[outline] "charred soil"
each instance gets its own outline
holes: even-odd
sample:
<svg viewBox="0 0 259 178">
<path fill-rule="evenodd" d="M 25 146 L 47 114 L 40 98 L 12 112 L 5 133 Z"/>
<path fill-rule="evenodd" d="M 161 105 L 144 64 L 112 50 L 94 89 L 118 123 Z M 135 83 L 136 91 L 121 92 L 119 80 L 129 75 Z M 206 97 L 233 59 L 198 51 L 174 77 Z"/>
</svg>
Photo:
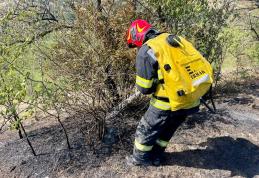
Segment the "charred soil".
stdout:
<svg viewBox="0 0 259 178">
<path fill-rule="evenodd" d="M 259 79 L 254 79 L 251 81 L 246 81 L 233 85 L 232 90 L 228 84 L 224 85 L 220 89 L 215 100 L 218 109 L 216 114 L 212 114 L 202 107 L 200 112 L 190 117 L 177 131 L 175 135 L 172 139 L 166 151 L 167 159 L 164 165 L 159 167 L 128 167 L 125 163 L 125 156 L 131 153 L 135 129 L 140 118 L 144 113 L 148 105 L 148 100 L 142 98 L 124 110 L 120 115 L 116 117 L 112 123 L 107 123 L 106 134 L 101 142 L 95 141 L 90 143 L 85 130 L 83 129 L 87 123 L 85 121 L 88 116 L 77 116 L 62 119 L 68 131 L 72 149 L 68 150 L 63 132 L 56 120 L 51 119 L 46 119 L 38 121 L 26 121 L 25 126 L 38 156 L 34 157 L 24 139 L 19 139 L 16 132 L 12 131 L 6 131 L 0 135 L 0 177 L 234 177 L 259 177 Z"/>
</svg>

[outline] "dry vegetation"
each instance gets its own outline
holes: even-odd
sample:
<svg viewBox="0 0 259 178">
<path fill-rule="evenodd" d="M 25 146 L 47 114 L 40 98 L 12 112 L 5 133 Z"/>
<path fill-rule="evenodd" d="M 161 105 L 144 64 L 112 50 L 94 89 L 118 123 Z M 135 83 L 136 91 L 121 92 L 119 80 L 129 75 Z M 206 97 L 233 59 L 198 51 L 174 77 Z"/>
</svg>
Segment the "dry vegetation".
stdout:
<svg viewBox="0 0 259 178">
<path fill-rule="evenodd" d="M 205 1 L 193 0 L 191 4 L 186 0 L 164 0 L 158 1 L 150 0 L 140 1 L 136 0 L 114 1 L 99 0 L 95 1 L 65 1 L 59 5 L 60 1 L 29 1 L 21 0 L 8 7 L 12 10 L 0 11 L 0 35 L 0 66 L 2 70 L 0 76 L 0 104 L 2 120 L 0 140 L 0 177 L 228 177 L 233 176 L 250 177 L 259 176 L 259 110 L 259 80 L 258 68 L 254 67 L 258 62 L 258 17 L 255 13 L 258 9 L 255 1 L 241 1 L 237 4 L 227 1 Z M 215 65 L 217 82 L 215 93 L 218 112 L 214 115 L 209 113 L 202 107 L 199 113 L 189 118 L 176 134 L 168 148 L 168 159 L 163 167 L 129 168 L 124 164 L 124 157 L 132 152 L 132 143 L 137 123 L 148 107 L 148 97 L 138 97 L 113 117 L 107 117 L 111 111 L 134 92 L 134 60 L 136 51 L 128 49 L 125 43 L 125 32 L 131 20 L 137 18 L 145 18 L 162 30 L 183 35 L 195 43 L 196 47 Z M 226 59 L 236 61 L 236 69 L 222 73 L 222 64 Z M 31 143 L 37 156 L 33 156 L 26 140 Z"/>
<path fill-rule="evenodd" d="M 72 149 L 68 151 L 62 131 L 57 124 L 54 119 L 49 118 L 47 123 L 45 119 L 37 121 L 25 121 L 25 125 L 33 144 L 37 149 L 38 157 L 32 157 L 30 150 L 24 140 L 18 139 L 13 132 L 6 132 L 0 136 L 1 145 L 0 147 L 1 165 L 0 174 L 4 177 L 104 177 L 216 177 L 253 177 L 259 174 L 259 169 L 258 165 L 259 161 L 259 136 L 257 130 L 259 129 L 258 110 L 259 102 L 257 94 L 259 90 L 259 78 L 236 83 L 241 87 L 230 90 L 228 83 L 224 83 L 220 84 L 221 90 L 225 96 L 217 96 L 216 101 L 218 110 L 217 114 L 211 114 L 207 112 L 206 108 L 202 108 L 200 113 L 188 118 L 187 122 L 178 130 L 171 142 L 167 150 L 167 160 L 164 166 L 160 167 L 153 167 L 135 168 L 127 167 L 124 161 L 124 156 L 131 153 L 132 142 L 137 122 L 144 112 L 147 106 L 147 100 L 142 98 L 134 102 L 115 118 L 113 123 L 108 128 L 107 133 L 102 142 L 96 142 L 94 146 L 89 142 L 90 136 L 80 129 L 88 126 L 86 119 L 92 116 L 82 115 L 76 115 L 73 117 L 66 117 L 63 121 L 68 131 Z M 125 117 L 127 120 L 123 121 Z"/>
</svg>

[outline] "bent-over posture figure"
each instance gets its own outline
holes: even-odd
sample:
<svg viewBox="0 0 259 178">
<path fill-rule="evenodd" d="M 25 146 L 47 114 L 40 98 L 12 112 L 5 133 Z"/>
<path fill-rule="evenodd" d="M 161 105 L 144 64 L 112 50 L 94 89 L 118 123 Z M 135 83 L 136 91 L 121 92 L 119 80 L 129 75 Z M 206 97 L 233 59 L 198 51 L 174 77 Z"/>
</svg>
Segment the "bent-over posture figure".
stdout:
<svg viewBox="0 0 259 178">
<path fill-rule="evenodd" d="M 166 33 L 161 33 L 154 29 L 146 20 L 135 20 L 128 29 L 127 38 L 128 47 L 136 47 L 139 49 L 136 59 L 136 83 L 137 87 L 142 94 L 152 94 L 149 108 L 141 119 L 137 128 L 135 137 L 133 154 L 125 158 L 128 165 L 159 165 L 162 160 L 164 152 L 171 138 L 177 129 L 185 120 L 187 115 L 195 113 L 199 110 L 200 101 L 200 97 L 205 94 L 213 81 L 212 74 L 212 70 L 209 64 L 189 42 L 183 38 Z"/>
</svg>

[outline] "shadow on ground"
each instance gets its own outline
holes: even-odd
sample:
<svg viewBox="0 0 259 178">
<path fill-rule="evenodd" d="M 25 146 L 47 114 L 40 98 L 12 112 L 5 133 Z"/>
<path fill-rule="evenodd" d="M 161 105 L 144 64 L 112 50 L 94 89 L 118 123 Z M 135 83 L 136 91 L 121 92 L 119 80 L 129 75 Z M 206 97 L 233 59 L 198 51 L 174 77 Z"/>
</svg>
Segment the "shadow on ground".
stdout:
<svg viewBox="0 0 259 178">
<path fill-rule="evenodd" d="M 204 149 L 189 150 L 181 152 L 171 153 L 167 153 L 167 157 L 169 157 L 172 159 L 167 160 L 166 165 L 175 165 L 205 169 L 214 169 L 227 170 L 231 171 L 231 176 L 239 175 L 240 176 L 249 177 L 249 178 L 259 174 L 259 147 L 247 140 L 242 138 L 233 139 L 232 137 L 218 137 L 214 138 L 209 138 L 206 143 L 201 143 L 200 146 L 206 146 L 206 148 Z"/>
<path fill-rule="evenodd" d="M 97 167 L 101 167 L 105 160 L 115 156 L 119 156 L 118 162 L 123 162 L 123 158 L 132 151 L 132 144 L 136 127 L 139 120 L 146 110 L 148 101 L 143 102 L 125 109 L 125 111 L 107 126 L 108 133 L 105 141 L 93 150 L 88 143 L 88 138 L 80 131 L 88 124 L 84 121 L 89 118 L 80 117 L 68 118 L 64 120 L 64 124 L 68 131 L 70 141 L 73 149 L 68 151 L 66 144 L 64 134 L 60 126 L 56 124 L 37 129 L 28 127 L 28 134 L 38 155 L 37 157 L 33 157 L 25 140 L 15 140 L 0 147 L 0 176 L 4 171 L 6 176 L 10 174 L 19 177 L 29 177 L 33 176 L 44 177 L 51 175 L 55 176 L 57 172 L 62 175 L 63 172 L 72 177 L 77 177 L 77 173 Z M 235 139 L 231 137 L 217 137 L 215 138 L 210 138 L 204 143 L 199 145 L 207 148 L 203 149 L 189 150 L 180 152 L 168 153 L 169 158 L 166 164 L 213 170 L 214 169 L 227 170 L 231 171 L 232 175 L 240 175 L 246 177 L 252 177 L 259 174 L 259 147 L 255 145 L 248 140 L 241 138 Z M 186 145 L 195 137 L 197 137 L 196 132 L 200 132 L 197 127 L 202 130 L 207 127 L 214 133 L 220 133 L 218 124 L 223 123 L 224 125 L 228 124 L 234 127 L 240 123 L 228 113 L 228 109 L 224 107 L 218 110 L 217 114 L 213 115 L 205 111 L 200 112 L 188 118 L 184 125 L 179 129 L 178 140 L 182 139 L 181 133 L 192 132 L 187 140 L 178 141 Z M 246 99 L 236 96 L 236 99 L 225 97 L 227 104 L 242 104 L 245 105 L 254 101 L 250 98 Z M 247 129 L 253 127 L 258 128 L 258 121 L 256 126 L 251 123 L 247 128 L 248 119 L 241 125 Z M 251 86 L 251 93 L 259 88 L 257 84 Z"/>
</svg>

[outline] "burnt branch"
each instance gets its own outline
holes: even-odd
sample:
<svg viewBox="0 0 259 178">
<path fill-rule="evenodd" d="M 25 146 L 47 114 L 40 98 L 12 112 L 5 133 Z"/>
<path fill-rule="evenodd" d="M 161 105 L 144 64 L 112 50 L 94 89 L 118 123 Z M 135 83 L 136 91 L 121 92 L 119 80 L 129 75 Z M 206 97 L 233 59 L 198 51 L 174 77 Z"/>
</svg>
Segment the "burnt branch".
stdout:
<svg viewBox="0 0 259 178">
<path fill-rule="evenodd" d="M 252 24 L 251 14 L 249 14 L 249 19 L 250 29 L 255 35 L 258 42 L 259 40 L 259 34 L 255 28 L 253 22 Z"/>
<path fill-rule="evenodd" d="M 29 139 L 26 131 L 22 123 L 20 123 L 20 126 L 26 138 L 26 140 L 31 149 L 32 152 L 34 156 L 38 156 L 37 155 Z"/>
</svg>

